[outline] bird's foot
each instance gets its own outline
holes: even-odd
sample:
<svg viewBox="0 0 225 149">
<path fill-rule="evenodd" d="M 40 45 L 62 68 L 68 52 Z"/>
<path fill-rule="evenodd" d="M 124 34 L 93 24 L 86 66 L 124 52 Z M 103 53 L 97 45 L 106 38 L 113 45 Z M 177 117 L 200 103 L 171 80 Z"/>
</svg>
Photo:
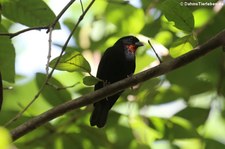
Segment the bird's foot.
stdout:
<svg viewBox="0 0 225 149">
<path fill-rule="evenodd" d="M 106 85 L 110 85 L 110 82 L 106 80 L 104 80 L 103 83 L 103 87 L 108 86 Z"/>
<path fill-rule="evenodd" d="M 127 77 L 129 77 L 133 76 L 133 72 L 132 74 L 127 75 Z M 133 92 L 134 88 L 134 87 L 132 86 L 130 87 Z"/>
</svg>

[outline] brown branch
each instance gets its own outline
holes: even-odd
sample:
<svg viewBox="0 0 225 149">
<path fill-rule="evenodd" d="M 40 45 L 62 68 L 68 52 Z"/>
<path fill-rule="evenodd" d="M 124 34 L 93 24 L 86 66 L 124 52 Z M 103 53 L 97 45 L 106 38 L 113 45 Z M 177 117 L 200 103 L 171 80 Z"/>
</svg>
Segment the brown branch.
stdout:
<svg viewBox="0 0 225 149">
<path fill-rule="evenodd" d="M 0 36 L 10 36 L 8 37 L 12 38 L 18 35 L 28 31 L 35 30 L 47 29 L 50 27 L 48 26 L 40 26 L 38 27 L 32 27 L 24 29 L 14 33 L 0 33 Z"/>
<path fill-rule="evenodd" d="M 224 46 L 225 44 L 225 30 L 224 30 L 218 34 L 208 41 L 189 52 L 175 59 L 171 60 L 167 62 L 164 62 L 157 66 L 137 74 L 125 79 L 112 84 L 105 87 L 99 90 L 90 93 L 75 99 L 62 104 L 47 111 L 27 121 L 11 131 L 11 133 L 13 140 L 15 140 L 19 138 L 40 126 L 49 121 L 64 114 L 69 111 L 85 106 L 98 101 L 106 97 L 116 93 L 129 87 L 145 81 L 152 78 L 165 74 L 173 70 L 183 66 L 206 54 L 216 48 L 220 46 Z"/>
</svg>

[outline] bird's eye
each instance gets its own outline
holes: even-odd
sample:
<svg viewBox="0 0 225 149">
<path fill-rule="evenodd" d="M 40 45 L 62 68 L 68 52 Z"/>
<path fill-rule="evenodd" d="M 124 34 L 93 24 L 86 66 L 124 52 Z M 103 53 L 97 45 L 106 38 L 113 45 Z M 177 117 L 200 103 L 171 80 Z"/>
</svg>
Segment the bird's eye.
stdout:
<svg viewBox="0 0 225 149">
<path fill-rule="evenodd" d="M 129 42 L 132 42 L 133 40 L 132 36 L 130 39 L 129 37 Z"/>
<path fill-rule="evenodd" d="M 129 45 L 136 43 L 135 42 L 135 38 L 133 37 L 128 37 L 124 39 L 123 42 L 124 44 Z"/>
</svg>

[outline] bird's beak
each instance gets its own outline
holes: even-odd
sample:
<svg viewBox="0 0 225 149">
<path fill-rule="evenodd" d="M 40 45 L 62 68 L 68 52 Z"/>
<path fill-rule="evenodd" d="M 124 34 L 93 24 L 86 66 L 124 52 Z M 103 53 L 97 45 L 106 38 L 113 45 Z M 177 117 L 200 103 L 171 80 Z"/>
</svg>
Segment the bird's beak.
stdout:
<svg viewBox="0 0 225 149">
<path fill-rule="evenodd" d="M 135 44 L 133 44 L 127 45 L 127 48 L 129 52 L 134 54 L 136 52 L 137 48 L 144 45 L 142 42 L 138 41 L 139 42 L 135 42 Z"/>
<path fill-rule="evenodd" d="M 143 43 L 139 41 L 140 42 L 136 42 L 135 45 L 135 46 L 140 47 L 140 46 L 144 46 L 144 44 Z"/>
</svg>

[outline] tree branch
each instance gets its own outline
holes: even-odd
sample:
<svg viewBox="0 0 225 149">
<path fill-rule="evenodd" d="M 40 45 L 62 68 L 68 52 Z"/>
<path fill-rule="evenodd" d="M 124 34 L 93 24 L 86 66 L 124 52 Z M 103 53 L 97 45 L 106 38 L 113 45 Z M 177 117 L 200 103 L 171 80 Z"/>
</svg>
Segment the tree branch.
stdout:
<svg viewBox="0 0 225 149">
<path fill-rule="evenodd" d="M 206 54 L 216 48 L 220 46 L 225 46 L 225 30 L 224 30 L 212 38 L 208 41 L 189 52 L 179 57 L 174 59 L 167 62 L 164 62 L 157 66 L 144 71 L 130 77 L 117 82 L 107 86 L 103 88 L 80 97 L 69 101 L 57 106 L 31 119 L 12 130 L 11 134 L 14 141 L 31 131 L 42 125 L 47 122 L 68 112 L 75 109 L 91 104 L 111 95 L 116 93 L 129 87 L 145 81 L 152 78 L 165 74 L 173 70 L 183 66 Z"/>
<path fill-rule="evenodd" d="M 24 29 L 14 33 L 0 33 L 0 36 L 10 36 L 8 37 L 12 38 L 20 34 L 24 33 L 28 31 L 35 30 L 47 29 L 50 27 L 48 26 L 41 26 L 37 27 L 32 27 Z"/>
</svg>

